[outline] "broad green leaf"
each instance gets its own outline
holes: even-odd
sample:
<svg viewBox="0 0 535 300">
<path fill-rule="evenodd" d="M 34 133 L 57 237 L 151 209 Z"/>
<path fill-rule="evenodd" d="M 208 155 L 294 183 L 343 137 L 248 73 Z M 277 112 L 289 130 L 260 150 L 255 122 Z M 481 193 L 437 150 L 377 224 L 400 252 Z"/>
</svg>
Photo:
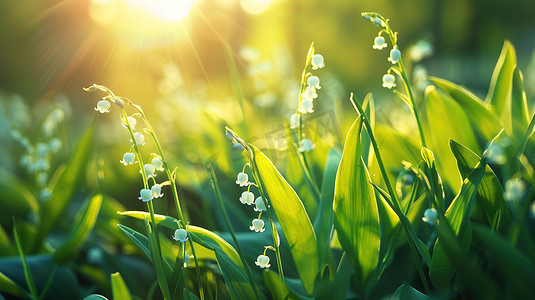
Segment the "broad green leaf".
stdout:
<svg viewBox="0 0 535 300">
<path fill-rule="evenodd" d="M 469 120 L 473 129 L 477 135 L 482 137 L 485 142 L 490 140 L 502 129 L 499 119 L 492 113 L 489 105 L 464 88 L 446 80 L 435 77 L 430 77 L 430 80 L 452 98 L 463 110 L 466 113 L 470 116 Z M 480 146 L 484 147 L 486 144 Z"/>
<path fill-rule="evenodd" d="M 11 294 L 11 295 L 23 297 L 30 297 L 30 295 L 23 289 L 12 280 L 6 276 L 6 275 L 1 272 L 0 273 L 0 291 Z"/>
<path fill-rule="evenodd" d="M 118 272 L 111 274 L 111 280 L 113 299 L 116 300 L 131 300 L 132 296 L 122 277 L 119 272 Z"/>
<path fill-rule="evenodd" d="M 523 87 L 523 78 L 522 74 L 519 69 L 515 66 L 513 74 L 512 82 L 511 103 L 511 116 L 513 137 L 514 135 L 519 141 L 524 134 L 528 126 L 529 121 L 529 112 L 527 102 L 526 94 Z"/>
<path fill-rule="evenodd" d="M 93 144 L 93 124 L 91 124 L 78 142 L 73 152 L 73 155 L 66 168 L 53 189 L 51 197 L 43 205 L 40 210 L 40 223 L 38 229 L 36 240 L 38 246 L 53 226 L 62 216 L 70 201 L 78 190 L 79 186 L 85 175 Z"/>
<path fill-rule="evenodd" d="M 203 228 L 193 225 L 189 225 L 187 230 L 194 233 L 212 250 L 216 247 L 220 247 L 237 265 L 242 266 L 241 261 L 238 254 L 234 248 L 227 242 L 219 236 L 213 232 Z M 157 224 L 174 230 L 178 229 L 178 220 L 172 217 L 163 215 L 155 214 L 155 220 Z M 143 220 L 149 217 L 149 213 L 145 212 L 137 211 L 128 211 L 124 212 L 118 212 L 118 214 L 128 216 L 139 219 Z M 121 225 L 124 232 L 124 230 L 122 227 L 126 227 Z"/>
<path fill-rule="evenodd" d="M 219 266 L 232 299 L 244 299 L 242 300 L 256 299 L 257 297 L 249 281 L 242 268 L 238 267 L 234 261 L 228 257 L 226 253 L 221 250 L 217 248 L 214 250 L 217 260 Z"/>
<path fill-rule="evenodd" d="M 361 295 L 372 278 L 377 266 L 379 257 L 380 237 L 379 216 L 375 194 L 370 184 L 371 180 L 361 156 L 361 149 L 360 138 L 362 127 L 362 116 L 358 116 L 347 135 L 340 164 L 337 172 L 333 205 L 334 213 L 334 223 L 340 243 L 348 255 L 350 261 L 356 273 L 356 289 Z"/>
<path fill-rule="evenodd" d="M 476 191 L 485 173 L 486 164 L 480 163 L 469 175 L 463 182 L 461 189 L 446 211 L 445 218 L 449 223 L 453 231 L 456 236 L 463 235 L 468 238 L 470 234 L 470 220 L 475 204 Z M 434 247 L 429 273 L 432 283 L 438 288 L 446 286 L 450 284 L 451 278 L 453 271 L 450 261 L 441 246 L 438 237 Z M 467 247 L 463 250 L 467 252 Z"/>
<path fill-rule="evenodd" d="M 434 146 L 432 149 L 437 163 L 437 169 L 443 180 L 454 190 L 459 190 L 461 182 L 459 175 L 456 169 L 450 167 L 455 164 L 455 160 L 449 149 L 449 139 L 454 139 L 474 150 L 479 151 L 480 149 L 470 123 L 468 116 L 469 112 L 464 112 L 461 106 L 454 101 L 451 97 L 438 90 L 433 86 L 429 86 L 426 90 L 426 97 L 427 115 L 432 139 Z"/>
<path fill-rule="evenodd" d="M 12 217 L 26 217 L 30 211 L 37 212 L 38 210 L 38 202 L 32 194 L 26 187 L 28 186 L 21 181 L 12 173 L 0 167 L 0 191 L 2 191 L 2 197 L 0 197 L 0 205 L 3 209 L 0 215 L 0 225 L 6 225 L 11 223 Z"/>
<path fill-rule="evenodd" d="M 485 170 L 485 173 L 477 190 L 475 207 L 473 217 L 482 220 L 484 217 L 491 226 L 496 218 L 496 215 L 505 204 L 503 197 L 503 190 L 499 181 L 492 169 L 488 165 Z M 481 158 L 475 153 L 466 147 L 451 139 L 450 144 L 451 150 L 457 161 L 458 168 L 461 176 L 464 179 L 468 177 L 470 173 L 480 160 Z M 509 213 L 507 208 L 501 212 L 505 214 Z"/>
<path fill-rule="evenodd" d="M 487 272 L 482 271 L 479 263 L 467 257 L 466 252 L 460 240 L 456 238 L 448 223 L 444 218 L 445 217 L 439 215 L 439 222 L 437 228 L 437 233 L 440 240 L 440 244 L 444 252 L 451 262 L 453 267 L 455 267 L 456 273 L 463 285 L 460 289 L 467 289 L 474 298 L 479 299 L 502 299 L 501 291 L 497 283 L 492 278 L 488 276 Z"/>
<path fill-rule="evenodd" d="M 428 296 L 420 292 L 413 287 L 408 284 L 409 283 L 404 282 L 395 292 L 392 296 L 390 300 L 422 300 L 433 299 Z"/>
<path fill-rule="evenodd" d="M 506 239 L 498 234 L 479 224 L 473 223 L 473 236 L 474 242 L 481 246 L 489 256 L 489 259 L 502 276 L 502 279 L 511 290 L 520 299 L 528 299 L 535 295 L 535 262 L 520 251 Z"/>
<path fill-rule="evenodd" d="M 502 122 L 504 119 L 504 115 L 510 113 L 506 106 L 510 95 L 513 75 L 514 69 L 517 63 L 515 50 L 513 46 L 509 41 L 505 41 L 499 58 L 493 73 L 489 90 L 485 102 L 491 104 L 498 116 L 502 116 Z M 510 120 L 510 115 L 505 118 Z"/>
<path fill-rule="evenodd" d="M 97 219 L 102 201 L 102 194 L 97 194 L 87 201 L 85 205 L 79 211 L 74 223 L 76 224 L 67 241 L 58 248 L 54 254 L 54 261 L 58 263 L 64 262 L 67 259 L 74 256 L 85 241 L 93 228 Z"/>
<path fill-rule="evenodd" d="M 318 253 L 319 261 L 323 262 L 325 255 L 329 248 L 329 245 L 333 228 L 333 213 L 332 209 L 333 205 L 336 174 L 341 157 L 341 153 L 335 149 L 331 149 L 328 154 L 321 190 L 321 196 L 318 214 L 314 222 L 314 229 L 316 233 L 318 246 Z"/>
<path fill-rule="evenodd" d="M 265 190 L 269 202 L 276 214 L 287 241 L 290 246 L 291 252 L 300 278 L 308 295 L 312 294 L 314 290 L 314 282 L 319 269 L 319 262 L 316 237 L 312 224 L 302 202 L 297 194 L 275 167 L 266 155 L 252 145 L 249 146 L 252 152 L 253 164 L 253 170 L 257 172 L 259 182 Z"/>
</svg>

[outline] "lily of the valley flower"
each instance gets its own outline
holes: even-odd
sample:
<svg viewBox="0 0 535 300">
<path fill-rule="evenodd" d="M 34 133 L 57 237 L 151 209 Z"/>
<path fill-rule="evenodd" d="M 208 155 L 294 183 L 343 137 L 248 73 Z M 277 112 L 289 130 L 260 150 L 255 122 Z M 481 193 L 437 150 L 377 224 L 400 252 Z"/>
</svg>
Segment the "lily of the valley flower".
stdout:
<svg viewBox="0 0 535 300">
<path fill-rule="evenodd" d="M 306 87 L 305 91 L 302 95 L 303 98 L 308 99 L 316 99 L 318 96 L 316 92 L 316 91 L 315 87 L 311 86 L 307 86 L 309 87 Z"/>
<path fill-rule="evenodd" d="M 140 146 L 145 144 L 145 139 L 144 135 L 140 132 L 135 132 L 134 135 L 134 139 L 136 144 Z"/>
<path fill-rule="evenodd" d="M 156 171 L 155 167 L 151 164 L 145 164 L 144 166 L 144 170 L 147 178 L 154 177 L 156 176 L 155 171 Z"/>
<path fill-rule="evenodd" d="M 312 113 L 314 112 L 313 107 L 313 100 L 308 98 L 306 98 L 301 101 L 299 111 L 302 113 Z"/>
<path fill-rule="evenodd" d="M 269 264 L 270 258 L 268 256 L 264 255 L 259 255 L 255 263 L 258 266 L 262 268 L 268 268 L 272 265 Z"/>
<path fill-rule="evenodd" d="M 387 47 L 387 44 L 384 37 L 380 36 L 376 36 L 378 37 L 375 37 L 374 42 L 373 49 L 376 49 L 381 50 L 386 47 Z"/>
<path fill-rule="evenodd" d="M 250 228 L 250 230 L 257 232 L 264 232 L 265 230 L 264 226 L 265 224 L 263 220 L 261 219 L 253 219 L 252 224 L 249 228 Z"/>
<path fill-rule="evenodd" d="M 151 161 L 151 165 L 154 166 L 155 170 L 158 171 L 164 171 L 164 166 L 163 162 L 160 158 L 156 157 L 153 157 Z"/>
<path fill-rule="evenodd" d="M 390 89 L 394 88 L 396 86 L 395 81 L 395 76 L 391 74 L 385 74 L 382 78 L 383 84 L 382 82 L 382 86 L 387 88 Z"/>
<path fill-rule="evenodd" d="M 290 120 L 290 128 L 293 129 L 298 127 L 299 123 L 299 115 L 296 113 L 295 113 L 291 115 Z"/>
<path fill-rule="evenodd" d="M 524 194 L 526 190 L 526 187 L 524 182 L 519 178 L 512 178 L 507 181 L 505 185 L 504 199 L 508 201 L 516 201 L 521 199 Z"/>
<path fill-rule="evenodd" d="M 243 172 L 240 172 L 237 177 L 236 184 L 239 184 L 241 187 L 246 186 L 249 184 L 248 179 L 248 174 Z"/>
<path fill-rule="evenodd" d="M 140 192 L 140 197 L 137 197 L 144 202 L 148 202 L 148 201 L 152 200 L 152 191 L 148 189 L 141 189 Z"/>
<path fill-rule="evenodd" d="M 132 116 L 128 116 L 127 118 L 128 120 L 128 124 L 129 124 L 131 129 L 134 130 L 136 126 L 137 122 L 136 118 Z M 123 121 L 123 126 L 124 124 L 126 128 L 126 123 L 125 125 Z"/>
<path fill-rule="evenodd" d="M 256 198 L 255 202 L 255 206 L 254 210 L 258 212 L 263 211 L 265 211 L 267 209 L 266 204 L 263 198 L 261 196 L 257 198 Z"/>
<path fill-rule="evenodd" d="M 307 85 L 316 89 L 321 89 L 320 82 L 320 81 L 319 77 L 313 75 L 307 78 Z"/>
<path fill-rule="evenodd" d="M 300 143 L 300 147 L 301 146 L 298 150 L 301 152 L 307 152 L 311 151 L 316 147 L 310 139 L 302 139 Z"/>
<path fill-rule="evenodd" d="M 393 64 L 394 64 L 398 63 L 401 57 L 401 53 L 399 49 L 395 48 L 390 51 L 390 57 L 387 59 Z"/>
<path fill-rule="evenodd" d="M 123 160 L 119 161 L 126 166 L 126 165 L 136 163 L 135 158 L 135 153 L 129 152 L 128 152 L 123 155 Z"/>
<path fill-rule="evenodd" d="M 176 229 L 173 235 L 173 239 L 180 242 L 184 242 L 188 240 L 188 234 L 186 230 L 184 229 Z"/>
<path fill-rule="evenodd" d="M 252 205 L 254 200 L 254 195 L 252 192 L 244 191 L 239 199 L 242 204 Z"/>
<path fill-rule="evenodd" d="M 109 101 L 105 100 L 100 100 L 97 104 L 95 108 L 95 110 L 100 112 L 101 113 L 108 113 L 111 109 L 111 105 Z"/>
<path fill-rule="evenodd" d="M 422 220 L 427 223 L 431 225 L 435 225 L 437 224 L 438 214 L 437 210 L 433 208 L 429 208 L 431 209 L 426 209 L 424 212 L 424 217 L 422 217 Z"/>
<path fill-rule="evenodd" d="M 312 69 L 314 70 L 322 68 L 325 66 L 324 59 L 322 55 L 320 54 L 313 54 L 311 60 Z"/>
<path fill-rule="evenodd" d="M 159 198 L 163 196 L 163 193 L 161 193 L 161 185 L 159 184 L 155 184 L 151 187 L 152 197 L 155 198 Z"/>
</svg>

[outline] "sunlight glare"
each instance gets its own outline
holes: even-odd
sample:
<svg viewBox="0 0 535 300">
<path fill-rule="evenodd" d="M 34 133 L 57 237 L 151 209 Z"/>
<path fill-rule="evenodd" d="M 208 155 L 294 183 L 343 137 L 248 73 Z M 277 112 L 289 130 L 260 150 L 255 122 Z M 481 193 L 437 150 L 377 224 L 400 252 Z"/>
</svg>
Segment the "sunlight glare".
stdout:
<svg viewBox="0 0 535 300">
<path fill-rule="evenodd" d="M 176 22 L 183 20 L 189 13 L 193 4 L 193 0 L 123 0 L 128 4 L 134 7 L 138 7 L 148 12 L 149 12 L 163 21 Z"/>
<path fill-rule="evenodd" d="M 273 1 L 274 0 L 240 0 L 241 5 L 243 9 L 247 12 L 251 14 L 257 15 L 263 13 L 269 6 Z"/>
</svg>

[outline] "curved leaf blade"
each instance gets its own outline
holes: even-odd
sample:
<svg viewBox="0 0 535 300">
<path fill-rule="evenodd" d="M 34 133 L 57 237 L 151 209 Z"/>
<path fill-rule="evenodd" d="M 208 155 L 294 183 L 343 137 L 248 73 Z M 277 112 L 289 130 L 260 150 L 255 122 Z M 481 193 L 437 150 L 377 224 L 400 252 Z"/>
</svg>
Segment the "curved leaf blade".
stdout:
<svg viewBox="0 0 535 300">
<path fill-rule="evenodd" d="M 361 146 L 360 137 L 363 123 L 360 115 L 353 124 L 347 135 L 341 160 L 336 177 L 334 203 L 334 225 L 337 231 L 339 240 L 356 272 L 357 290 L 362 294 L 375 271 L 379 260 L 380 234 L 378 209 L 374 192 L 370 185 L 371 180 L 361 155 Z"/>
<path fill-rule="evenodd" d="M 290 248 L 298 273 L 307 294 L 311 295 L 314 290 L 314 284 L 319 268 L 319 262 L 317 242 L 315 233 L 311 222 L 302 202 L 297 194 L 276 168 L 266 155 L 252 145 L 248 145 L 252 151 L 254 167 L 258 173 L 262 185 L 265 189 L 269 202 L 276 214 Z"/>
<path fill-rule="evenodd" d="M 116 300 L 120 300 L 118 299 L 125 300 L 131 300 L 132 296 L 122 277 L 119 272 L 118 272 L 111 274 L 111 280 L 113 299 Z"/>
</svg>

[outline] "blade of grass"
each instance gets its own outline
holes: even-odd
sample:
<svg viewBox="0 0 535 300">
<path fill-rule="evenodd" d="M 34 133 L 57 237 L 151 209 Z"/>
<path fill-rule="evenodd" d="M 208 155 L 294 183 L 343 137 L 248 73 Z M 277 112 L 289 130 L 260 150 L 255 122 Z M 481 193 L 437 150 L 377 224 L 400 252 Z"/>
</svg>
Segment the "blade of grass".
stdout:
<svg viewBox="0 0 535 300">
<path fill-rule="evenodd" d="M 87 201 L 85 205 L 79 211 L 75 221 L 76 226 L 65 243 L 58 248 L 54 254 L 54 262 L 61 263 L 65 261 L 76 254 L 87 238 L 95 224 L 99 213 L 102 201 L 102 194 L 97 194 Z"/>
<path fill-rule="evenodd" d="M 24 274 L 28 288 L 34 300 L 40 299 L 35 284 L 31 271 L 21 246 L 20 237 L 17 230 L 17 226 L 15 218 L 13 218 L 13 232 L 16 245 L 23 266 Z"/>
</svg>

